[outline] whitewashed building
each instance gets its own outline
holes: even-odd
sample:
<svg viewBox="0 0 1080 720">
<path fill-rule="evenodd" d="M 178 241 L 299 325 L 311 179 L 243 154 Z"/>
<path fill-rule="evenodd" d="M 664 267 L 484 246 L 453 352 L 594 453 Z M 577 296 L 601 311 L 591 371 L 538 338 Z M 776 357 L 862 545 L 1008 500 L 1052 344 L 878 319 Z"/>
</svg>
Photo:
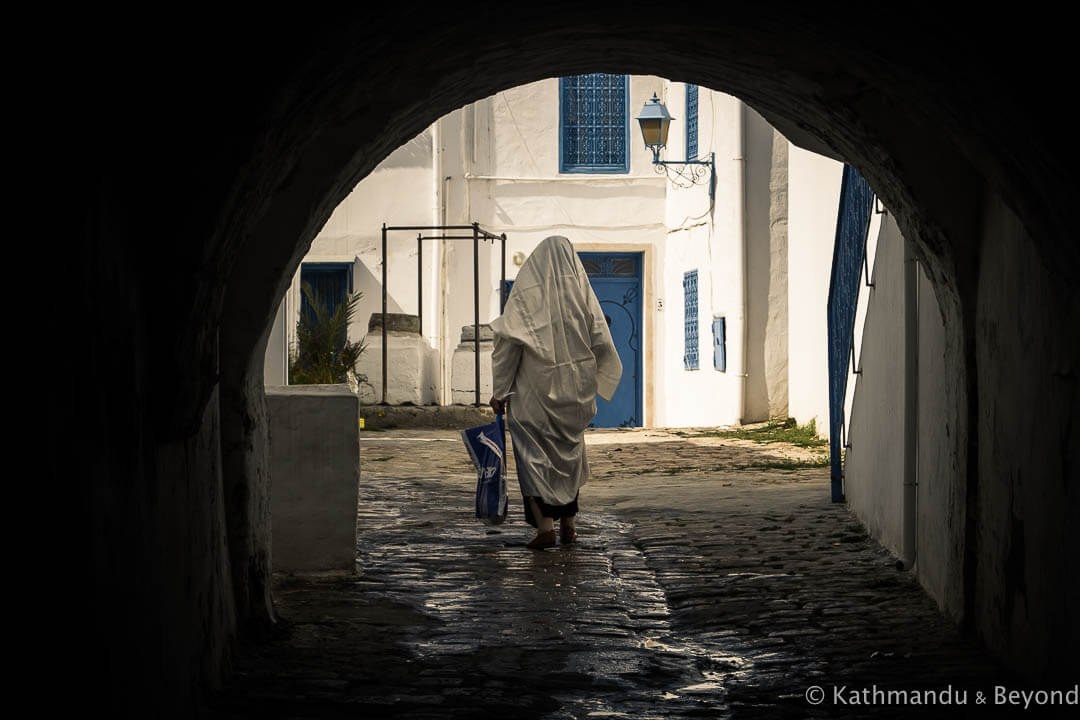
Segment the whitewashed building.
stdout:
<svg viewBox="0 0 1080 720">
<path fill-rule="evenodd" d="M 547 235 L 565 235 L 580 253 L 606 312 L 624 365 L 624 377 L 613 403 L 598 402 L 597 426 L 713 426 L 792 416 L 802 423 L 815 419 L 822 435 L 828 431 L 825 309 L 841 179 L 842 164 L 791 145 L 753 110 L 729 95 L 658 77 L 598 74 L 545 80 L 507 90 L 448 114 L 387 158 L 338 207 L 312 245 L 282 305 L 267 350 L 267 384 L 284 384 L 287 353 L 303 303 L 300 280 L 314 280 L 333 294 L 360 290 L 364 295 L 349 338 L 368 337 L 362 365 L 361 400 L 375 403 L 382 399 L 381 331 L 369 332 L 369 318 L 382 310 L 382 226 L 478 225 L 486 231 L 506 235 L 506 277 L 511 284 L 524 258 Z M 418 240 L 417 230 L 388 233 L 387 311 L 421 316 L 420 332 L 389 329 L 387 399 L 388 403 L 445 404 L 475 401 L 472 344 L 462 342 L 462 328 L 473 323 L 473 243 L 469 240 Z M 707 172 L 695 185 L 659 172 L 634 120 L 655 93 L 675 117 L 662 160 L 714 159 L 714 180 Z M 486 324 L 500 312 L 501 243 L 479 243 L 479 321 Z M 482 362 L 481 400 L 489 398 L 490 362 Z"/>
</svg>

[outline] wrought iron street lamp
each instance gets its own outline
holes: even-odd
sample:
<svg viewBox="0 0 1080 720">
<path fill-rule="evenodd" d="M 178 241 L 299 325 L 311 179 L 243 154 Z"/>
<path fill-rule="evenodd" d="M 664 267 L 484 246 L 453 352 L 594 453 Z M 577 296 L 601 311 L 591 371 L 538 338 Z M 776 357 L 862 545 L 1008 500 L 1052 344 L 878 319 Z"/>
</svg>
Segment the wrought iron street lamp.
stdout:
<svg viewBox="0 0 1080 720">
<path fill-rule="evenodd" d="M 710 192 L 710 201 L 714 199 L 715 185 L 715 165 L 713 152 L 708 160 L 699 160 L 673 161 L 660 159 L 660 151 L 666 146 L 671 122 L 674 118 L 669 113 L 666 107 L 654 93 L 653 97 L 645 103 L 643 109 L 637 118 L 645 145 L 652 151 L 655 169 L 657 173 L 666 175 L 673 184 L 680 187 L 687 187 L 698 184 L 708 175 Z"/>
</svg>

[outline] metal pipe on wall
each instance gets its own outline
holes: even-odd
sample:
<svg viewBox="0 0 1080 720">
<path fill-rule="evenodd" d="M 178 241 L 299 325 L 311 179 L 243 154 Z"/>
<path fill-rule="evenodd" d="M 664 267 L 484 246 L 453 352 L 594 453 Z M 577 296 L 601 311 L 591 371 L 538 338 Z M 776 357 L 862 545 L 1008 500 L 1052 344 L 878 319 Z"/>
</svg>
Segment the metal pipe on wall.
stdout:
<svg viewBox="0 0 1080 720">
<path fill-rule="evenodd" d="M 418 324 L 418 335 L 423 338 L 423 294 L 422 290 L 423 284 L 422 261 L 423 254 L 422 249 L 422 233 L 418 233 L 417 240 L 417 286 L 418 304 L 417 308 Z"/>
<path fill-rule="evenodd" d="M 740 238 L 736 244 L 738 256 L 733 266 L 737 268 L 738 278 L 737 283 L 741 300 L 740 322 L 741 326 L 741 342 L 739 366 L 736 376 L 738 380 L 739 422 L 744 422 L 746 415 L 746 400 L 748 345 L 749 330 L 748 325 L 748 292 L 747 269 L 748 254 L 747 245 L 748 237 L 745 208 L 746 200 L 746 127 L 746 106 L 742 101 L 738 101 L 738 111 L 735 115 L 735 132 L 738 155 L 733 159 L 736 163 L 736 175 L 734 207 L 736 228 Z"/>
<path fill-rule="evenodd" d="M 480 406 L 481 402 L 480 379 L 480 365 L 479 310 L 479 253 L 478 249 L 479 237 L 479 228 L 478 223 L 473 223 L 473 262 L 474 308 L 474 361 L 475 393 L 475 405 Z"/>
<path fill-rule="evenodd" d="M 381 316 L 382 326 L 381 330 L 382 344 L 382 405 L 387 404 L 387 362 L 388 358 L 387 351 L 387 263 L 387 227 L 385 222 L 382 227 L 382 309 Z"/>
</svg>

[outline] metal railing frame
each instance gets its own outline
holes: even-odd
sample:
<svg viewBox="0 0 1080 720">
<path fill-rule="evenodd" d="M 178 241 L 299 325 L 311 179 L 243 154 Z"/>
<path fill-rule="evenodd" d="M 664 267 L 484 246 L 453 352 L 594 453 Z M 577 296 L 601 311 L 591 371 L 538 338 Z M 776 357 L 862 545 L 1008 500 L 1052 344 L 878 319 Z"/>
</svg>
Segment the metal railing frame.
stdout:
<svg viewBox="0 0 1080 720">
<path fill-rule="evenodd" d="M 387 405 L 387 383 L 388 347 L 387 324 L 388 269 L 388 233 L 396 231 L 418 231 L 417 242 L 418 334 L 423 337 L 423 301 L 422 248 L 424 240 L 473 240 L 474 352 L 475 406 L 481 406 L 480 373 L 479 290 L 479 243 L 481 239 L 492 242 L 501 239 L 501 261 L 500 310 L 505 302 L 506 264 L 506 233 L 496 234 L 482 229 L 478 222 L 467 225 L 409 226 L 388 226 L 385 222 L 382 227 L 382 308 L 381 312 L 382 360 L 382 390 L 381 405 Z M 438 234 L 425 236 L 424 231 L 443 233 L 461 231 L 471 231 L 469 235 Z"/>
</svg>

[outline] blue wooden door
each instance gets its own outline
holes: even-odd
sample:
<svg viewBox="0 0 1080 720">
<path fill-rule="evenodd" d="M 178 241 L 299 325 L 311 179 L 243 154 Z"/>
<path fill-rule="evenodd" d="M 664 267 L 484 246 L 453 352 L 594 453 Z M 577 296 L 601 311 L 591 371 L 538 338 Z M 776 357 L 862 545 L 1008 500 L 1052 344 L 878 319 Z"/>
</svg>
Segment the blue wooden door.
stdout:
<svg viewBox="0 0 1080 720">
<path fill-rule="evenodd" d="M 579 255 L 602 308 L 623 368 L 619 385 L 610 402 L 597 396 L 597 413 L 590 427 L 637 427 L 642 425 L 642 364 L 641 341 L 642 313 L 642 253 L 589 253 L 583 252 Z M 505 296 L 509 296 L 514 281 L 506 281 Z"/>
<path fill-rule="evenodd" d="M 642 255 L 638 253 L 583 253 L 579 254 L 604 313 L 623 368 L 621 380 L 610 402 L 597 396 L 597 414 L 591 426 L 596 427 L 636 427 L 642 425 L 642 363 L 641 340 L 642 310 Z"/>
</svg>

